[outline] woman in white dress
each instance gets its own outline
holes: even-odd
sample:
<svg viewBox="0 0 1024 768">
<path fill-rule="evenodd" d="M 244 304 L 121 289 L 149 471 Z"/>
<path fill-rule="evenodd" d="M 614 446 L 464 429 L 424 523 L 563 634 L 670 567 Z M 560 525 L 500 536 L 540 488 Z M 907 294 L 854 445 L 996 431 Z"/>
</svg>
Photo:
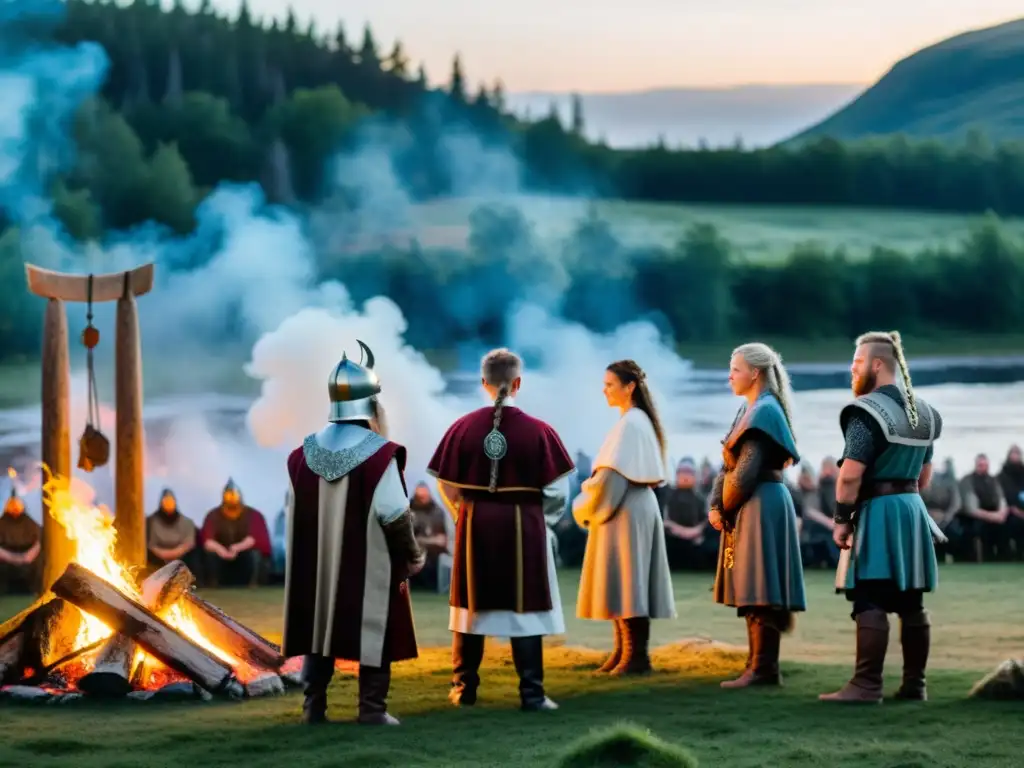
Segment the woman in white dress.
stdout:
<svg viewBox="0 0 1024 768">
<path fill-rule="evenodd" d="M 598 671 L 619 675 L 643 674 L 650 671 L 649 646 L 650 619 L 675 618 L 675 605 L 660 507 L 653 489 L 665 483 L 665 445 L 664 434 L 641 368 L 632 359 L 609 364 L 604 376 L 604 393 L 609 405 L 620 410 L 621 417 L 605 441 L 593 465 L 591 478 L 585 481 L 573 505 L 574 519 L 589 532 L 577 603 L 578 618 L 613 621 L 615 649 Z"/>
</svg>

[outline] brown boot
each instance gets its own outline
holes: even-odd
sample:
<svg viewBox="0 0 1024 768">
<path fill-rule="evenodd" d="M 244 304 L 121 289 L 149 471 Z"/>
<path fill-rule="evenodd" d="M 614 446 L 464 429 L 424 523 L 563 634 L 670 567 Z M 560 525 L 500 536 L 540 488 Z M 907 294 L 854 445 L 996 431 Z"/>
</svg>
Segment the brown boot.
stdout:
<svg viewBox="0 0 1024 768">
<path fill-rule="evenodd" d="M 895 695 L 895 699 L 911 701 L 927 701 L 926 678 L 926 668 L 930 650 L 930 624 L 928 612 L 923 610 L 918 612 L 901 617 L 901 631 L 900 635 L 903 659 L 903 671 L 901 685 Z"/>
<path fill-rule="evenodd" d="M 881 703 L 883 699 L 883 672 L 889 637 L 890 628 L 887 614 L 879 609 L 871 609 L 857 615 L 856 650 L 856 666 L 853 678 L 837 692 L 819 695 L 819 699 L 823 701 L 851 703 Z"/>
<path fill-rule="evenodd" d="M 617 667 L 622 657 L 623 651 L 623 637 L 625 633 L 624 624 L 623 620 L 616 618 L 613 622 L 614 644 L 613 651 L 607 659 L 596 671 L 598 673 L 610 673 Z"/>
<path fill-rule="evenodd" d="M 617 666 L 609 673 L 616 676 L 628 676 L 649 674 L 652 670 L 649 655 L 650 618 L 646 617 L 631 617 L 623 621 L 624 626 L 622 655 Z"/>
<path fill-rule="evenodd" d="M 389 664 L 381 667 L 371 667 L 360 664 L 359 673 L 359 698 L 357 723 L 371 725 L 400 725 L 399 720 L 386 712 L 386 702 L 389 690 L 391 674 Z"/>
<path fill-rule="evenodd" d="M 311 654 L 304 658 L 301 676 L 303 681 L 304 691 L 302 722 L 311 725 L 324 724 L 330 722 L 326 716 L 327 708 L 327 690 L 334 673 L 334 658 Z"/>
<path fill-rule="evenodd" d="M 727 689 L 735 689 L 753 686 L 781 686 L 781 676 L 779 666 L 779 661 L 781 642 L 781 633 L 777 625 L 770 617 L 756 614 L 748 614 L 751 637 L 751 660 L 749 665 L 741 676 L 735 680 L 721 682 L 721 687 Z"/>
</svg>

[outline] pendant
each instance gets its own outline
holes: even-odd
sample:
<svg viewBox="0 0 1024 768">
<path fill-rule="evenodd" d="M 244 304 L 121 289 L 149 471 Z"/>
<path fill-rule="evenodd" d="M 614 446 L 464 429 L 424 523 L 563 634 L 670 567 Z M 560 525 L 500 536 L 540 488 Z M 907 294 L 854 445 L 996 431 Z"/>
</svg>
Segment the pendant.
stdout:
<svg viewBox="0 0 1024 768">
<path fill-rule="evenodd" d="M 507 442 L 502 433 L 497 430 L 493 430 L 485 437 L 484 444 L 484 450 L 486 457 L 493 461 L 497 461 L 505 457 L 508 448 Z"/>
</svg>

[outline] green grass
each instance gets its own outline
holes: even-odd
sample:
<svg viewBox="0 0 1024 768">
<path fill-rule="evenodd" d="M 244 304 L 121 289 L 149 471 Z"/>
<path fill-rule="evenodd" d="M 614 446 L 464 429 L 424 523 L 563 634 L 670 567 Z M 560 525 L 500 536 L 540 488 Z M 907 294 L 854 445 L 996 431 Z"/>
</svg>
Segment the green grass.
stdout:
<svg viewBox="0 0 1024 768">
<path fill-rule="evenodd" d="M 1024 746 L 1021 703 L 996 704 L 965 699 L 973 681 L 1004 658 L 1020 655 L 1024 644 L 1024 603 L 1019 596 L 1021 566 L 961 566 L 944 567 L 940 591 L 928 600 L 935 624 L 929 704 L 837 709 L 817 702 L 816 694 L 839 686 L 851 671 L 853 638 L 847 603 L 830 592 L 831 573 L 808 572 L 811 609 L 783 645 L 784 689 L 723 692 L 716 681 L 739 672 L 744 652 L 706 642 L 707 638 L 738 644 L 745 631 L 733 612 L 710 602 L 710 575 L 677 575 L 675 582 L 679 619 L 654 624 L 656 674 L 647 679 L 619 681 L 590 676 L 611 638 L 606 624 L 569 619 L 567 640 L 547 643 L 547 683 L 550 695 L 563 704 L 559 713 L 524 715 L 516 710 L 515 676 L 506 646 L 489 644 L 479 707 L 463 711 L 450 708 L 445 697 L 450 672 L 445 597 L 415 593 L 415 607 L 422 657 L 395 667 L 390 709 L 405 720 L 401 729 L 371 729 L 345 724 L 313 730 L 298 725 L 300 695 L 234 704 L 72 704 L 65 707 L 3 706 L 0 765 L 145 767 L 190 765 L 305 766 L 556 766 L 574 740 L 599 740 L 592 730 L 613 728 L 626 721 L 694 755 L 702 766 L 816 766 L 873 768 L 965 766 L 991 768 L 1018 766 Z M 280 636 L 281 589 L 207 592 L 206 597 L 270 638 Z M 354 715 L 355 681 L 344 674 L 331 686 L 331 716 L 342 721 Z M 565 571 L 560 581 L 567 612 L 571 614 L 578 574 Z M 898 642 L 892 640 L 887 689 L 893 690 L 899 663 Z M 27 603 L 25 599 L 0 599 L 0 617 L 11 615 Z"/>
<path fill-rule="evenodd" d="M 694 223 L 712 223 L 736 248 L 738 253 L 749 260 L 774 262 L 786 258 L 797 245 L 814 240 L 833 250 L 841 248 L 851 257 L 866 257 L 875 246 L 883 246 L 913 254 L 927 247 L 956 246 L 964 237 L 978 216 L 907 211 L 783 206 L 744 206 L 659 204 L 609 200 L 593 203 L 598 215 L 610 222 L 618 235 L 626 244 L 675 244 Z M 470 213 L 487 199 L 462 198 L 423 204 L 415 209 L 415 234 L 424 246 L 465 247 Z M 532 222 L 540 238 L 561 239 L 570 234 L 577 221 L 587 214 L 588 202 L 558 197 L 529 196 L 515 199 L 501 198 L 500 203 L 514 202 Z M 1009 234 L 1024 235 L 1024 221 L 1006 221 Z"/>
</svg>

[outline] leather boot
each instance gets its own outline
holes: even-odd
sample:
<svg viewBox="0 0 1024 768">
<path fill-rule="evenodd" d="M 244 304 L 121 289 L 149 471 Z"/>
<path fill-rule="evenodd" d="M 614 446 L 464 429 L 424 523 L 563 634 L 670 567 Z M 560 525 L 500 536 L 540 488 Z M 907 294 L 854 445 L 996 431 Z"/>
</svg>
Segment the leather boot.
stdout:
<svg viewBox="0 0 1024 768">
<path fill-rule="evenodd" d="M 652 670 L 649 654 L 650 619 L 646 617 L 632 617 L 624 620 L 623 648 L 621 658 L 618 665 L 610 673 L 617 676 L 629 676 L 649 674 Z"/>
<path fill-rule="evenodd" d="M 512 655 L 515 667 L 519 677 L 519 688 L 522 711 L 549 711 L 558 709 L 558 705 L 546 696 L 543 683 L 543 640 L 541 636 L 511 638 Z"/>
<path fill-rule="evenodd" d="M 307 655 L 304 659 L 301 675 L 304 685 L 304 697 L 302 721 L 307 724 L 321 724 L 329 722 L 326 716 L 327 704 L 327 689 L 334 673 L 334 658 L 317 655 Z"/>
<path fill-rule="evenodd" d="M 721 687 L 727 689 L 736 689 L 754 686 L 778 686 L 782 684 L 779 662 L 781 639 L 781 633 L 777 623 L 771 617 L 749 612 L 748 617 L 751 638 L 750 642 L 751 646 L 750 664 L 739 678 L 721 683 Z"/>
<path fill-rule="evenodd" d="M 367 725 L 400 725 L 399 720 L 389 714 L 386 710 L 386 703 L 390 685 L 391 674 L 390 665 L 386 664 L 380 667 L 372 667 L 360 664 L 359 671 L 359 694 L 357 723 Z"/>
<path fill-rule="evenodd" d="M 922 610 L 901 617 L 901 630 L 900 635 L 903 659 L 903 671 L 901 685 L 895 695 L 895 699 L 911 701 L 927 701 L 926 678 L 926 668 L 930 651 L 930 624 L 928 611 Z"/>
<path fill-rule="evenodd" d="M 612 620 L 614 639 L 614 644 L 613 651 L 607 659 L 596 671 L 598 673 L 610 673 L 617 667 L 622 657 L 623 649 L 623 636 L 625 632 L 623 620 L 619 619 Z"/>
<path fill-rule="evenodd" d="M 484 636 L 454 632 L 453 637 L 452 653 L 453 667 L 453 674 L 449 699 L 455 706 L 473 706 L 477 700 L 477 691 L 480 681 L 479 670 L 484 650 Z"/>
<path fill-rule="evenodd" d="M 879 609 L 871 609 L 857 614 L 856 649 L 856 666 L 853 678 L 837 692 L 822 695 L 818 698 L 823 701 L 850 703 L 867 703 L 880 704 L 883 699 L 883 672 L 890 631 L 888 615 Z"/>
</svg>

